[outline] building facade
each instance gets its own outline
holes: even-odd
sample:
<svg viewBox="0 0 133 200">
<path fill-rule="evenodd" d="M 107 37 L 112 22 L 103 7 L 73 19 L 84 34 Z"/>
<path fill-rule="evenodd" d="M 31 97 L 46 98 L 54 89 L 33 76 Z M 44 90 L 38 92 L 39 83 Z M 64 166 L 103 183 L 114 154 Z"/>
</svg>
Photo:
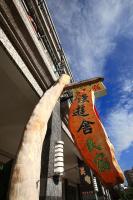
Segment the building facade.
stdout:
<svg viewBox="0 0 133 200">
<path fill-rule="evenodd" d="M 33 109 L 45 91 L 53 85 L 63 73 L 69 74 L 71 78 L 71 82 L 73 82 L 73 76 L 62 48 L 57 34 L 51 18 L 45 1 L 37 0 L 0 0 L 0 57 L 0 89 L 1 93 L 0 104 L 0 176 L 0 199 L 6 199 L 7 197 L 9 182 L 13 163 L 16 157 L 23 134 L 24 129 Z M 96 185 L 94 188 L 93 175 L 86 171 L 87 178 L 83 180 L 84 174 L 84 166 L 80 166 L 79 161 L 83 160 L 74 144 L 73 140 L 67 126 L 68 120 L 68 113 L 70 100 L 64 102 L 62 96 L 57 103 L 48 124 L 48 128 L 42 151 L 42 165 L 40 179 L 40 200 L 57 199 L 69 200 L 90 199 L 97 199 L 97 195 L 99 195 L 99 199 L 103 199 L 107 192 L 101 185 L 99 181 L 98 186 L 98 190 Z M 63 147 L 64 151 L 64 173 L 58 176 L 54 173 L 54 164 L 55 144 L 61 141 L 65 143 Z M 81 181 L 85 180 L 90 188 L 88 191 L 81 188 Z M 67 91 L 63 96 L 67 97 L 70 95 Z"/>
<path fill-rule="evenodd" d="M 128 186 L 133 187 L 133 168 L 130 170 L 128 170 L 124 171 L 125 176 L 128 183 Z"/>
</svg>

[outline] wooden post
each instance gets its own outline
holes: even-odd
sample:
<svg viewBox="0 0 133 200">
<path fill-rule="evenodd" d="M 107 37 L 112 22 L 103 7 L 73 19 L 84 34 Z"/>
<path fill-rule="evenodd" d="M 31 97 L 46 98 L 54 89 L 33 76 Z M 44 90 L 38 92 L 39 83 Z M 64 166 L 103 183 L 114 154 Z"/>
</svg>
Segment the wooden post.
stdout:
<svg viewBox="0 0 133 200">
<path fill-rule="evenodd" d="M 45 138 L 47 128 L 47 124 L 56 103 L 61 94 L 63 89 L 65 85 L 69 83 L 70 77 L 65 74 L 61 76 L 61 77 L 56 85 L 47 90 L 45 94 L 44 94 L 35 108 L 25 129 L 23 137 L 17 157 L 13 170 L 9 194 L 9 199 L 12 200 L 37 200 L 39 199 L 40 187 L 40 179 L 41 159 L 41 155 L 43 142 Z"/>
</svg>

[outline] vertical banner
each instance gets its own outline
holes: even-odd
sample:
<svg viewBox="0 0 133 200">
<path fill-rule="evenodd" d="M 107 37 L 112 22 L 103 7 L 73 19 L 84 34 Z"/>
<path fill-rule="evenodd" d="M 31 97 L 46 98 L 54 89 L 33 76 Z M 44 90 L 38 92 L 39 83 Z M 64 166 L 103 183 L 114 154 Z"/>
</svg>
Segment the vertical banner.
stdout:
<svg viewBox="0 0 133 200">
<path fill-rule="evenodd" d="M 91 196 L 93 199 L 94 195 L 94 189 L 92 177 L 90 172 L 90 168 L 84 163 L 85 162 L 78 159 L 78 163 L 80 176 L 80 193 L 83 200 L 87 199 L 91 199 Z"/>
<path fill-rule="evenodd" d="M 87 86 L 85 87 L 79 88 L 75 90 L 74 91 L 74 99 L 71 105 L 69 115 L 69 125 L 70 131 L 72 135 L 76 145 L 80 152 L 86 163 L 95 173 L 99 178 L 104 185 L 108 186 L 112 186 L 116 184 L 121 183 L 124 181 L 124 176 L 115 158 L 114 149 L 113 145 L 110 142 L 103 126 L 96 111 L 94 104 L 94 92 Z"/>
</svg>

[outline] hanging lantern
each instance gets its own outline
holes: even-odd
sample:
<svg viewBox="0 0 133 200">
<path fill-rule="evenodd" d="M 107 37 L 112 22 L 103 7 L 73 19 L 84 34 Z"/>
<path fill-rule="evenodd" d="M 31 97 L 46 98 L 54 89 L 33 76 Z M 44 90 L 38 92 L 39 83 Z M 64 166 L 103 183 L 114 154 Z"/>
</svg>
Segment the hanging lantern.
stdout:
<svg viewBox="0 0 133 200">
<path fill-rule="evenodd" d="M 54 173 L 57 175 L 63 175 L 64 169 L 64 156 L 63 152 L 64 146 L 64 142 L 62 141 L 57 141 L 55 146 L 55 150 L 54 163 Z"/>
</svg>

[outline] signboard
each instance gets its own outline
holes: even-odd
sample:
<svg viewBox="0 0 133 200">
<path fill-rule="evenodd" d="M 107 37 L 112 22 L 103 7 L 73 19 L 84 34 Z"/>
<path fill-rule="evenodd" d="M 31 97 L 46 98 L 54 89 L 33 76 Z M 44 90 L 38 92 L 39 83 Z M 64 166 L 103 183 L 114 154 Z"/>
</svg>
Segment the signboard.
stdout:
<svg viewBox="0 0 133 200">
<path fill-rule="evenodd" d="M 101 82 L 99 82 L 97 83 L 92 84 L 88 87 L 95 92 L 94 93 L 94 94 L 96 98 L 106 95 L 106 89 L 103 83 Z"/>
<path fill-rule="evenodd" d="M 114 150 L 113 146 L 110 142 L 103 126 L 99 118 L 95 108 L 94 105 L 94 93 L 90 87 L 86 86 L 85 86 L 74 91 L 74 95 L 75 97 L 73 103 L 71 104 L 69 116 L 69 125 L 70 131 L 72 135 L 76 145 L 80 152 L 86 163 L 95 173 L 100 179 L 103 185 L 110 186 L 112 186 L 116 184 L 121 183 L 124 181 L 124 176 L 115 158 Z"/>
<path fill-rule="evenodd" d="M 80 176 L 80 191 L 82 198 L 82 199 L 86 199 L 89 198 L 89 199 L 94 196 L 94 191 L 93 182 L 90 170 L 90 168 L 84 163 L 85 162 L 78 159 L 78 163 Z"/>
<path fill-rule="evenodd" d="M 96 98 L 106 95 L 106 88 L 103 83 L 102 81 L 105 79 L 98 77 L 96 78 L 90 79 L 76 83 L 72 83 L 65 86 L 64 90 L 68 90 L 72 89 L 76 90 L 75 89 L 77 90 L 80 86 L 81 89 L 81 87 L 85 87 L 87 84 L 87 87 L 94 91 L 94 94 Z"/>
</svg>

